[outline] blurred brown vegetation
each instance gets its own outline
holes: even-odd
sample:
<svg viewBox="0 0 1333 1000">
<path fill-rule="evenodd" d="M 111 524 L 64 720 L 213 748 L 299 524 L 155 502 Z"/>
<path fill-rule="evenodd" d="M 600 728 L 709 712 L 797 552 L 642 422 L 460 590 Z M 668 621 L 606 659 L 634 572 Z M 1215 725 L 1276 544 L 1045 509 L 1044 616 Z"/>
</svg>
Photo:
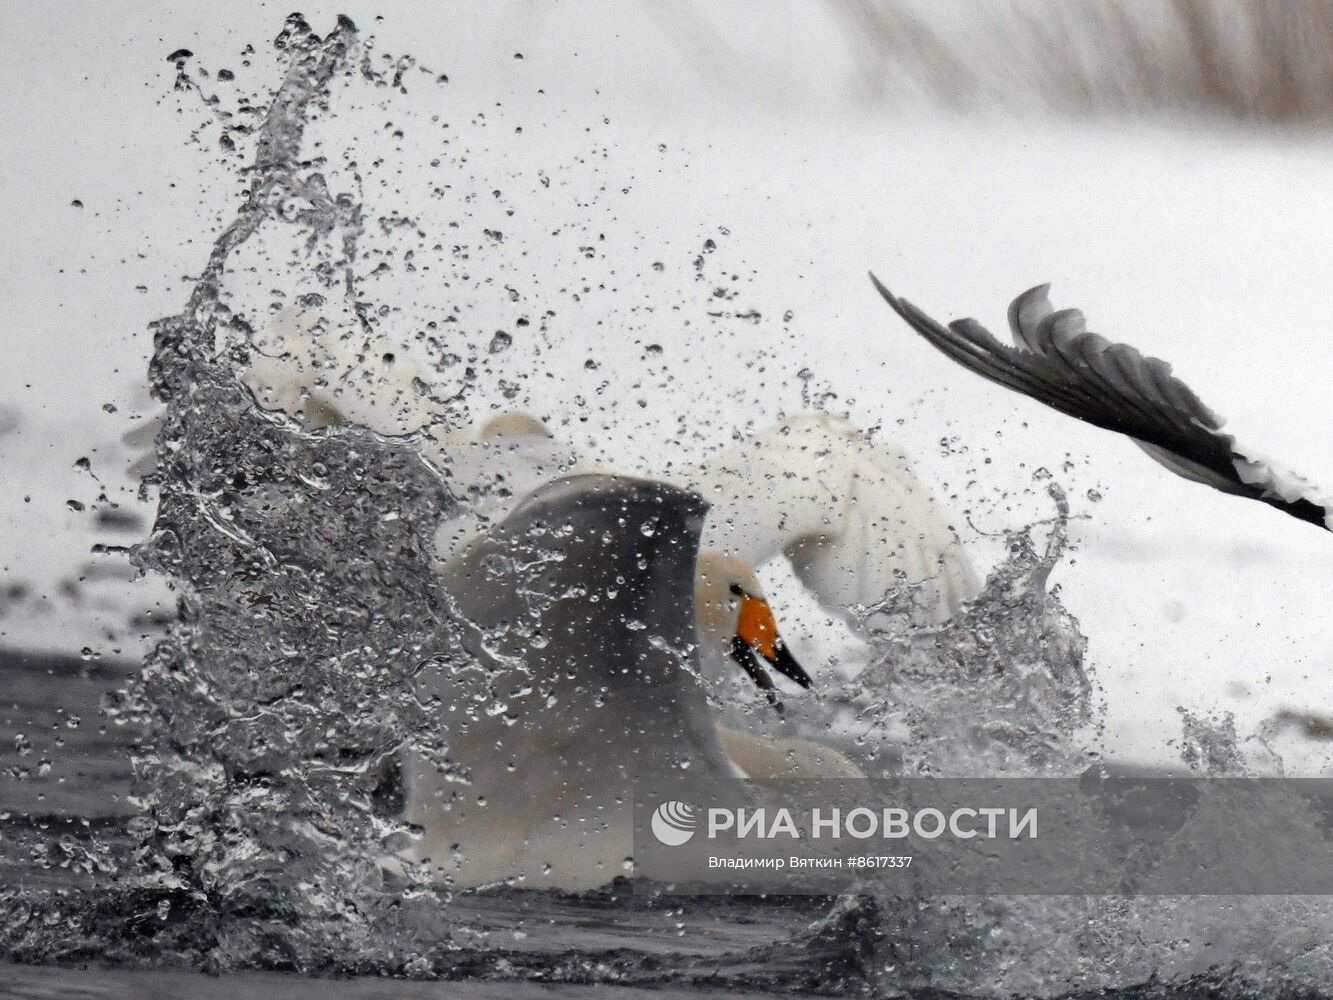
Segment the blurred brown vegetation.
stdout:
<svg viewBox="0 0 1333 1000">
<path fill-rule="evenodd" d="M 1001 105 L 1044 105 L 1047 109 L 1081 114 L 1138 113 L 1159 111 L 1208 112 L 1246 121 L 1326 125 L 1333 120 L 1333 0 L 1014 0 L 922 3 L 908 0 L 828 0 L 854 48 L 863 96 L 872 102 L 889 101 L 905 86 L 959 109 Z"/>
</svg>

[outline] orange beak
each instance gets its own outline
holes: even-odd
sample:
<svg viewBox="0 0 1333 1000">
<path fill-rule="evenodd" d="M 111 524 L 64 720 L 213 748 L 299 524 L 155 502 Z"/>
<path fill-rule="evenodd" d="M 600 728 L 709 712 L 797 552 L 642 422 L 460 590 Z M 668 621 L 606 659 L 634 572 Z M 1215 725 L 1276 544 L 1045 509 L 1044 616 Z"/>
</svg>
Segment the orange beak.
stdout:
<svg viewBox="0 0 1333 1000">
<path fill-rule="evenodd" d="M 778 631 L 775 618 L 767 601 L 749 594 L 738 586 L 733 586 L 732 591 L 740 599 L 735 636 L 730 651 L 731 656 L 752 678 L 761 689 L 770 692 L 774 690 L 773 682 L 762 665 L 755 660 L 756 656 L 775 669 L 804 688 L 810 688 L 812 680 L 786 647 Z M 771 693 L 770 700 L 776 701 Z"/>
<path fill-rule="evenodd" d="M 767 601 L 742 592 L 737 621 L 737 636 L 746 642 L 751 648 L 770 661 L 776 656 L 776 649 L 779 637 L 775 618 Z"/>
</svg>

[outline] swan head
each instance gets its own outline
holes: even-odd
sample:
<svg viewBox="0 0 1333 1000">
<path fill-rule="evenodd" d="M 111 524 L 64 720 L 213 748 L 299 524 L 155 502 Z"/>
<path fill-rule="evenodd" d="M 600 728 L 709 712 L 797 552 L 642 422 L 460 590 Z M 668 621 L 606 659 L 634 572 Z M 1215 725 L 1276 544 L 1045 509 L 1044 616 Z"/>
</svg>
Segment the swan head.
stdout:
<svg viewBox="0 0 1333 1000">
<path fill-rule="evenodd" d="M 738 664 L 775 703 L 774 684 L 766 668 L 771 668 L 805 688 L 811 687 L 812 679 L 787 648 L 778 630 L 775 617 L 754 571 L 743 562 L 715 550 L 702 549 L 697 557 L 695 596 L 697 625 L 706 652 L 723 656 Z"/>
</svg>

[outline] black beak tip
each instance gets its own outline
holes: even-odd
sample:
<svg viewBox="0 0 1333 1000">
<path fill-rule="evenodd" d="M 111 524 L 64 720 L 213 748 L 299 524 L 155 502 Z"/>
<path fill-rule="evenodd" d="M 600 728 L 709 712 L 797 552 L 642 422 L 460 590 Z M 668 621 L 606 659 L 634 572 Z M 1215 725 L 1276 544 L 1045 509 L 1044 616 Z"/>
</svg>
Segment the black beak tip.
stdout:
<svg viewBox="0 0 1333 1000">
<path fill-rule="evenodd" d="M 782 674 L 806 689 L 811 687 L 812 679 L 781 642 L 776 646 L 776 656 L 771 660 L 762 656 L 738 636 L 733 641 L 730 651 L 731 658 L 738 663 L 764 693 L 768 700 L 781 713 L 784 708 L 778 699 L 774 683 L 759 661 L 767 663 Z"/>
<path fill-rule="evenodd" d="M 775 669 L 805 689 L 811 688 L 813 683 L 812 678 L 792 655 L 783 643 L 779 642 L 776 647 L 776 656 L 772 663 Z"/>
</svg>

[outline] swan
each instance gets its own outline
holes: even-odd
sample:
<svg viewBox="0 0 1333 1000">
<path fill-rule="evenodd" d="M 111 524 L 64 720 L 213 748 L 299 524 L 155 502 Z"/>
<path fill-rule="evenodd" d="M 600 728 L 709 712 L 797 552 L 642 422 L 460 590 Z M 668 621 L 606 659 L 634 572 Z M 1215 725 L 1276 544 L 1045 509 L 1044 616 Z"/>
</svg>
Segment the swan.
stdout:
<svg viewBox="0 0 1333 1000">
<path fill-rule="evenodd" d="M 896 297 L 871 273 L 870 279 L 891 308 L 934 347 L 971 371 L 1066 414 L 1129 437 L 1154 460 L 1177 475 L 1226 493 L 1259 501 L 1303 521 L 1333 531 L 1333 498 L 1313 483 L 1237 441 L 1222 429 L 1225 422 L 1159 359 L 1143 355 L 1127 344 L 1112 342 L 1086 329 L 1085 316 L 1077 309 L 1054 310 L 1048 297 L 1049 285 L 1035 286 L 1014 299 L 1007 315 L 1015 346 L 1006 346 L 974 319 L 962 319 L 943 326 L 911 303 Z"/>
<path fill-rule="evenodd" d="M 797 414 L 749 437 L 706 462 L 678 469 L 666 478 L 705 497 L 710 506 L 702 543 L 705 549 L 725 553 L 752 568 L 781 557 L 824 610 L 863 635 L 885 626 L 885 614 L 874 610 L 892 592 L 908 597 L 903 614 L 912 625 L 933 626 L 948 620 L 980 592 L 980 580 L 943 507 L 916 474 L 905 452 L 829 414 Z M 429 389 L 439 379 L 405 354 L 378 350 L 359 332 L 335 329 L 317 310 L 289 307 L 279 311 L 250 344 L 250 359 L 239 375 L 264 410 L 284 412 L 312 430 L 347 421 L 390 436 L 413 435 L 424 457 L 440 470 L 463 502 L 461 513 L 443 522 L 436 533 L 437 566 L 443 566 L 486 528 L 501 521 L 538 487 L 563 475 L 582 472 L 615 474 L 555 437 L 543 421 L 522 412 L 501 413 L 475 431 L 449 423 L 443 403 Z M 150 442 L 157 426 L 152 421 L 125 437 L 141 449 Z M 133 468 L 139 475 L 151 467 L 151 457 Z"/>
<path fill-rule="evenodd" d="M 586 473 L 560 478 L 537 489 L 500 522 L 469 542 L 441 571 L 464 628 L 465 660 L 430 665 L 416 680 L 416 695 L 448 721 L 437 754 L 407 749 L 402 764 L 406 820 L 416 833 L 399 854 L 462 888 L 512 880 L 526 887 L 594 888 L 630 871 L 634 797 L 660 785 L 715 788 L 727 782 L 738 797 L 749 795 L 741 782 L 771 782 L 803 775 L 859 778 L 855 764 L 832 749 L 799 740 L 770 739 L 718 725 L 700 658 L 710 655 L 740 666 L 761 690 L 773 692 L 768 666 L 806 687 L 811 680 L 784 647 L 772 612 L 752 571 L 727 554 L 699 550 L 707 504 L 698 494 L 664 482 Z"/>
<path fill-rule="evenodd" d="M 800 776 L 848 779 L 862 775 L 853 761 L 820 744 L 721 725 L 708 699 L 718 679 L 744 675 L 780 711 L 777 676 L 805 688 L 813 681 L 784 643 L 754 567 L 780 555 L 825 608 L 864 628 L 870 620 L 862 611 L 906 583 L 915 597 L 912 618 L 931 625 L 944 620 L 979 591 L 979 582 L 942 509 L 913 473 L 906 455 L 827 415 L 798 415 L 667 481 L 629 479 L 597 468 L 530 414 L 502 413 L 474 432 L 451 425 L 429 389 L 430 376 L 408 357 L 379 352 L 354 335 L 333 336 L 315 314 L 286 309 L 255 341 L 240 378 L 263 409 L 282 412 L 313 430 L 350 421 L 390 436 L 409 436 L 465 502 L 436 531 L 436 568 L 465 628 L 467 660 L 426 667 L 417 690 L 443 717 L 438 747 L 403 752 L 404 817 L 418 832 L 400 853 L 464 887 L 520 877 L 524 884 L 588 889 L 621 874 L 630 843 L 629 785 L 683 773 L 763 784 Z M 553 522 L 571 525 L 567 534 L 533 545 L 532 533 Z"/>
</svg>

